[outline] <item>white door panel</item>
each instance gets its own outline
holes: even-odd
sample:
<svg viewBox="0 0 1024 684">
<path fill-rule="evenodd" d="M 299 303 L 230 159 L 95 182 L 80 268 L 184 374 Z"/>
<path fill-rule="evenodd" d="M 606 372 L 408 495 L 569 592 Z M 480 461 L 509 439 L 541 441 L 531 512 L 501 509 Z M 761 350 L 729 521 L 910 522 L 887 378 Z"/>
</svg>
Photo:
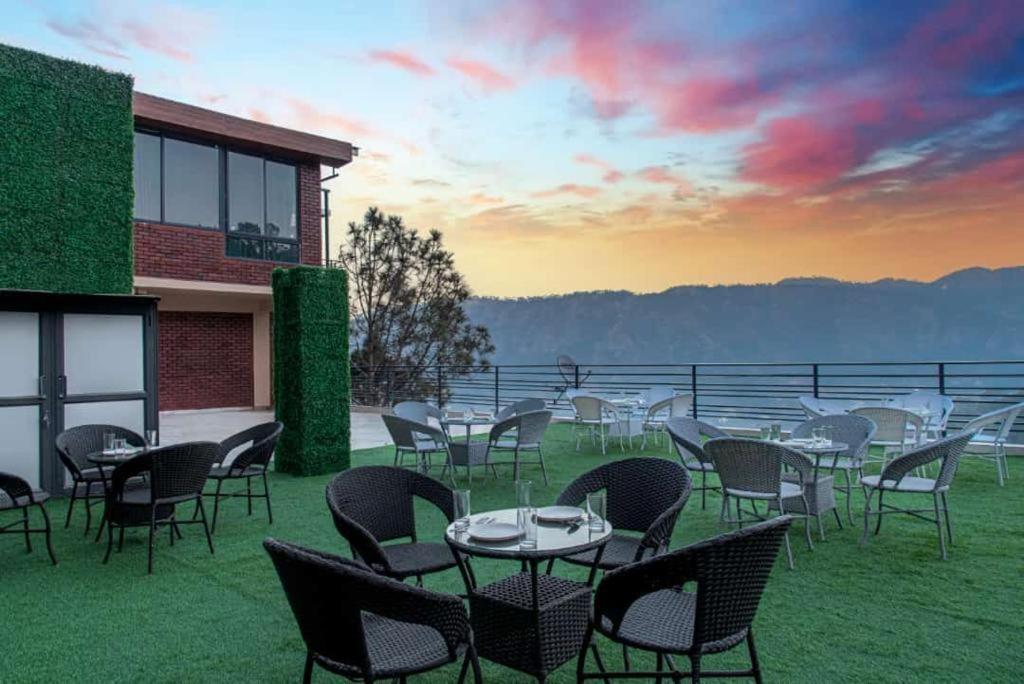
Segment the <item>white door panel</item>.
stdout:
<svg viewBox="0 0 1024 684">
<path fill-rule="evenodd" d="M 67 391 L 68 395 L 85 394 L 103 394 L 144 390 L 144 356 L 143 315 L 131 315 L 65 314 L 64 319 L 64 374 L 67 378 Z"/>
<path fill-rule="evenodd" d="M 39 314 L 30 312 L 0 312 L 0 391 L 0 397 L 19 397 L 36 396 L 39 392 Z"/>
<path fill-rule="evenodd" d="M 34 487 L 38 487 L 40 480 L 39 454 L 40 440 L 40 408 L 34 404 L 29 406 L 16 406 L 0 407 L 0 435 L 4 435 L 0 442 L 0 471 L 11 473 L 26 479 Z"/>
</svg>

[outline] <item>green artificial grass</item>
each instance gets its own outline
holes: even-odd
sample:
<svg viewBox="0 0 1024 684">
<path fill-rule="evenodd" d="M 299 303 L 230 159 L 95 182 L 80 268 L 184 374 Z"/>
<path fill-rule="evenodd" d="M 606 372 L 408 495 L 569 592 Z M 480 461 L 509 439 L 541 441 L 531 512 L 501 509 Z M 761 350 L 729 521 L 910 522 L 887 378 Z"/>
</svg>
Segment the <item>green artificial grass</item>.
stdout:
<svg viewBox="0 0 1024 684">
<path fill-rule="evenodd" d="M 305 651 L 278 581 L 260 542 L 267 535 L 347 555 L 347 546 L 335 532 L 323 496 L 330 475 L 302 478 L 275 473 L 271 477 L 275 523 L 268 526 L 263 508 L 247 519 L 244 500 L 229 500 L 222 509 L 215 540 L 216 556 L 210 557 L 198 527 L 183 528 L 185 538 L 170 549 L 166 531 L 158 538 L 154 576 L 146 576 L 145 530 L 131 531 L 124 551 L 102 566 L 103 546 L 83 537 L 84 517 L 77 512 L 71 530 L 63 530 L 64 501 L 52 501 L 48 508 L 59 529 L 53 542 L 61 565 L 50 567 L 39 538 L 34 554 L 26 554 L 20 536 L 0 536 L 0 604 L 4 620 L 0 638 L 4 681 L 298 681 Z M 837 531 L 834 519 L 827 521 L 827 539 L 806 550 L 799 521 L 792 533 L 796 570 L 788 571 L 780 553 L 754 626 L 766 681 L 1019 681 L 1024 625 L 1020 585 L 1024 563 L 1024 485 L 1019 474 L 999 489 L 992 464 L 970 461 L 962 464 L 950 496 L 957 538 L 948 562 L 939 561 L 934 527 L 909 518 L 890 516 L 866 548 L 858 547 L 859 528 Z M 551 486 L 544 487 L 538 469 L 528 467 L 523 476 L 533 478 L 537 503 L 551 502 L 571 478 L 594 465 L 623 456 L 615 447 L 606 458 L 586 443 L 578 454 L 572 447 L 568 425 L 553 425 L 545 441 Z M 682 513 L 673 541 L 674 548 L 720 532 L 717 495 L 710 495 L 706 511 L 695 494 Z M 508 467 L 497 482 L 478 474 L 472 493 L 474 512 L 515 505 Z M 519 570 L 517 563 L 477 560 L 475 566 L 482 582 Z M 465 589 L 456 570 L 427 578 L 427 587 L 452 592 Z M 392 462 L 390 447 L 353 452 L 353 465 Z M 526 682 L 521 674 L 484 661 L 486 682 Z M 419 519 L 421 538 L 440 537 L 443 523 L 438 514 L 425 510 Z M 744 648 L 707 658 L 705 668 L 746 664 Z M 450 667 L 413 681 L 453 682 L 458 671 Z M 574 662 L 561 667 L 549 681 L 574 682 Z M 603 644 L 606 663 L 619 665 L 619 649 Z M 556 572 L 579 577 L 583 571 L 559 563 Z M 330 681 L 328 674 L 317 671 L 315 681 Z M 665 455 L 664 446 L 643 453 Z M 1015 461 L 1010 474 L 1023 472 Z"/>
</svg>

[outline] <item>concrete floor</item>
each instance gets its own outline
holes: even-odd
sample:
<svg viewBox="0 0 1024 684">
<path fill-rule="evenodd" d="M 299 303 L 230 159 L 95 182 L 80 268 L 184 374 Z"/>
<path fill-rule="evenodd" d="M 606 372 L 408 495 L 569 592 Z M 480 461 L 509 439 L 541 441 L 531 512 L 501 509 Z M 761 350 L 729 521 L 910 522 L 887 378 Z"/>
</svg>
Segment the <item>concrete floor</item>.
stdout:
<svg viewBox="0 0 1024 684">
<path fill-rule="evenodd" d="M 160 441 L 164 444 L 206 440 L 220 441 L 253 425 L 274 420 L 273 410 L 210 409 L 212 410 L 161 412 L 160 417 Z M 382 419 L 378 413 L 358 411 L 352 411 L 351 416 L 351 448 L 356 449 L 378 447 L 392 443 Z M 461 437 L 464 433 L 460 427 L 454 436 Z M 474 428 L 474 432 L 486 432 L 486 428 Z"/>
</svg>

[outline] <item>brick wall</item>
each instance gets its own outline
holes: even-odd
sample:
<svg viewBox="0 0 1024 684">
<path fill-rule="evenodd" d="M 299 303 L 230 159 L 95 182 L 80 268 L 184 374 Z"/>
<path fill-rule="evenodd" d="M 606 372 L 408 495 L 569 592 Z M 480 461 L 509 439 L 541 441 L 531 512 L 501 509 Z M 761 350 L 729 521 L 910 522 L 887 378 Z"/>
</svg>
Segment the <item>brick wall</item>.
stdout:
<svg viewBox="0 0 1024 684">
<path fill-rule="evenodd" d="M 159 311 L 159 410 L 174 410 L 248 406 L 253 405 L 253 329 L 252 314 Z"/>
<path fill-rule="evenodd" d="M 225 257 L 226 236 L 223 231 L 189 228 L 142 222 L 136 222 L 134 229 L 134 247 L 135 275 L 142 276 L 261 285 L 270 285 L 270 272 L 276 267 L 288 264 Z M 303 264 L 319 265 L 321 261 L 321 197 L 318 165 L 298 165 L 299 193 L 300 258 Z"/>
</svg>

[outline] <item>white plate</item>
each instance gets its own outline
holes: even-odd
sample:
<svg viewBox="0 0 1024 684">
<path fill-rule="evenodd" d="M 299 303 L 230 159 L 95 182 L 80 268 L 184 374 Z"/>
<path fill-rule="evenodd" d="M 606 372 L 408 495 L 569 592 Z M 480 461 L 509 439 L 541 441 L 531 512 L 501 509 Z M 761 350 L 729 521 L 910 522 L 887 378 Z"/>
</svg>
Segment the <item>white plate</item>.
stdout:
<svg viewBox="0 0 1024 684">
<path fill-rule="evenodd" d="M 519 527 L 513 524 L 507 523 L 493 523 L 489 524 L 471 524 L 467 532 L 471 538 L 481 541 L 492 542 L 505 541 L 517 539 L 521 536 L 521 531 Z"/>
<path fill-rule="evenodd" d="M 584 515 L 584 511 L 578 507 L 570 506 L 549 506 L 538 509 L 537 514 L 538 520 L 542 521 L 563 523 L 578 520 Z"/>
</svg>

